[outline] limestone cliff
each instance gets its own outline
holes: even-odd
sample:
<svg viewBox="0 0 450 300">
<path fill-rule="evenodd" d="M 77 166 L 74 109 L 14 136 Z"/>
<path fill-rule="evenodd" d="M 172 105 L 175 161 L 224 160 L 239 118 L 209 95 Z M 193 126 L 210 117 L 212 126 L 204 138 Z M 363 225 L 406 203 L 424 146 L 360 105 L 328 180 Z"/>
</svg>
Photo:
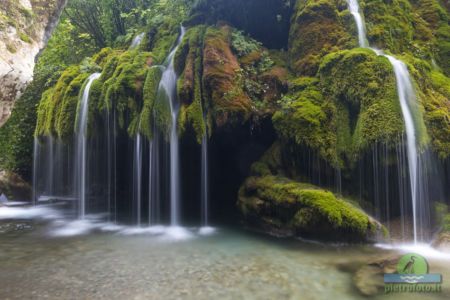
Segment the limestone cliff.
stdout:
<svg viewBox="0 0 450 300">
<path fill-rule="evenodd" d="M 35 62 L 36 57 L 47 42 L 54 28 L 65 5 L 67 0 L 2 0 L 2 4 L 0 7 L 0 127 L 8 119 L 15 101 L 21 94 L 27 85 L 32 79 Z"/>
</svg>

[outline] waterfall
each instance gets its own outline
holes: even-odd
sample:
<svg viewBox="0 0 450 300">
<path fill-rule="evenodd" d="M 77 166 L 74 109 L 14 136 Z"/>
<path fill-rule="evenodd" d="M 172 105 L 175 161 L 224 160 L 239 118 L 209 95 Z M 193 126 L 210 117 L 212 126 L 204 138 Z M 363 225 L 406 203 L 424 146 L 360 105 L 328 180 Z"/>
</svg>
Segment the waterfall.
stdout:
<svg viewBox="0 0 450 300">
<path fill-rule="evenodd" d="M 106 112 L 106 126 L 107 134 L 106 132 L 107 154 L 107 209 L 108 217 L 109 221 L 113 221 L 112 220 L 111 216 L 114 216 L 114 221 L 117 221 L 117 208 L 116 185 L 117 184 L 116 171 L 117 170 L 116 163 L 117 156 L 116 155 L 116 142 L 116 126 L 115 109 L 111 115 L 111 111 L 107 109 Z"/>
<path fill-rule="evenodd" d="M 365 48 L 369 46 L 367 41 L 366 34 L 365 24 L 361 15 L 360 10 L 359 4 L 357 0 L 347 0 L 348 7 L 350 12 L 353 16 L 355 20 L 355 22 L 357 26 L 358 36 L 359 46 Z"/>
<path fill-rule="evenodd" d="M 143 138 L 139 132 L 135 139 L 135 144 L 134 151 L 135 149 L 134 158 L 134 181 L 133 179 L 134 187 L 133 193 L 134 195 L 134 200 L 136 207 L 136 211 L 137 225 L 141 227 L 141 218 L 142 196 L 142 152 L 143 152 L 141 139 Z"/>
<path fill-rule="evenodd" d="M 54 158 L 54 139 L 52 136 L 48 136 L 50 137 L 47 137 L 48 144 L 47 155 L 47 168 L 48 172 L 47 177 L 46 194 L 49 196 L 54 196 L 53 191 L 54 193 L 53 187 L 54 189 L 54 165 L 55 167 Z"/>
<path fill-rule="evenodd" d="M 33 183 L 32 190 L 32 201 L 34 205 L 36 205 L 38 201 L 38 196 L 37 192 L 38 184 L 38 172 L 39 166 L 40 146 L 38 137 L 34 137 L 33 154 L 33 170 L 32 179 Z"/>
<path fill-rule="evenodd" d="M 130 46 L 130 49 L 136 49 L 141 43 L 145 35 L 145 33 L 142 33 L 140 34 L 135 37 L 134 38 Z"/>
<path fill-rule="evenodd" d="M 159 90 L 164 92 L 170 105 L 171 116 L 172 116 L 170 132 L 170 201 L 171 209 L 170 217 L 172 226 L 179 226 L 179 217 L 180 213 L 179 209 L 180 197 L 180 180 L 179 175 L 180 171 L 179 164 L 179 142 L 177 129 L 177 125 L 179 109 L 179 105 L 176 94 L 177 76 L 174 67 L 174 57 L 183 38 L 185 33 L 185 28 L 181 26 L 181 32 L 176 45 L 167 58 L 168 65 L 162 75 L 161 81 L 159 86 Z"/>
<path fill-rule="evenodd" d="M 75 161 L 77 173 L 76 174 L 76 179 L 78 184 L 76 187 L 77 191 L 77 195 L 79 198 L 79 210 L 80 218 L 84 218 L 86 213 L 86 188 L 87 182 L 86 178 L 87 172 L 87 130 L 89 107 L 89 96 L 92 83 L 102 75 L 99 73 L 94 73 L 88 78 L 88 82 L 83 93 L 78 112 L 76 132 L 76 152 Z"/>
<path fill-rule="evenodd" d="M 360 10 L 359 5 L 357 0 L 347 0 L 349 10 L 354 17 L 358 31 L 359 46 L 372 49 L 378 55 L 383 55 L 388 59 L 394 70 L 397 86 L 397 92 L 405 125 L 406 137 L 407 158 L 409 173 L 409 181 L 413 214 L 413 226 L 414 242 L 418 243 L 418 224 L 419 220 L 418 203 L 424 204 L 424 192 L 422 188 L 426 185 L 426 175 L 421 172 L 419 167 L 420 158 L 417 139 L 416 135 L 418 131 L 414 119 L 413 112 L 417 111 L 417 99 L 413 84 L 408 70 L 406 64 L 392 56 L 384 54 L 381 50 L 370 48 L 366 36 L 365 25 Z"/>
<path fill-rule="evenodd" d="M 208 214 L 209 198 L 209 177 L 208 179 L 209 174 L 208 169 L 208 134 L 205 134 L 202 139 L 201 152 L 201 191 L 202 213 L 202 226 L 207 227 L 209 220 Z"/>
<path fill-rule="evenodd" d="M 148 197 L 149 205 L 149 225 L 156 224 L 160 222 L 160 179 L 161 175 L 160 170 L 160 136 L 156 125 L 154 122 L 153 127 L 153 139 L 149 143 L 149 176 Z"/>
</svg>

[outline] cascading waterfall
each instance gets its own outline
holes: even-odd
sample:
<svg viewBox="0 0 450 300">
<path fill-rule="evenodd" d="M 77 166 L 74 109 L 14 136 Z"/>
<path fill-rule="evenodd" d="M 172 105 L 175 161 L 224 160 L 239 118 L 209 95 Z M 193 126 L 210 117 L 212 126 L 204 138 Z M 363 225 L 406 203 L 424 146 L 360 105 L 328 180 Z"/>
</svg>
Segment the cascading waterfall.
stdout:
<svg viewBox="0 0 450 300">
<path fill-rule="evenodd" d="M 40 154 L 40 148 L 39 139 L 36 137 L 34 137 L 33 154 L 33 175 L 32 181 L 33 179 L 32 199 L 33 204 L 36 205 L 38 201 L 38 196 L 37 192 L 38 180 L 39 160 Z"/>
<path fill-rule="evenodd" d="M 152 140 L 149 143 L 149 180 L 148 191 L 149 225 L 156 224 L 160 222 L 160 196 L 161 198 L 160 189 L 160 142 L 160 136 L 156 125 L 154 122 L 153 127 L 153 131 L 154 135 Z"/>
<path fill-rule="evenodd" d="M 161 81 L 159 87 L 159 92 L 163 92 L 166 96 L 169 103 L 172 118 L 170 132 L 170 206 L 171 204 L 170 213 L 171 225 L 175 227 L 179 225 L 180 213 L 179 209 L 180 197 L 180 181 L 179 174 L 180 170 L 179 165 L 179 142 L 177 128 L 179 105 L 176 94 L 177 76 L 174 67 L 174 57 L 183 38 L 185 33 L 185 28 L 181 25 L 181 32 L 176 45 L 169 55 L 167 59 L 168 64 L 162 75 Z"/>
<path fill-rule="evenodd" d="M 117 221 L 117 207 L 116 184 L 117 180 L 116 176 L 117 168 L 116 162 L 117 158 L 116 132 L 117 133 L 116 123 L 115 110 L 111 111 L 107 109 L 106 112 L 107 148 L 107 209 L 109 221 L 112 221 L 111 216 L 114 216 L 114 221 Z"/>
<path fill-rule="evenodd" d="M 138 35 L 134 37 L 134 38 L 130 46 L 130 49 L 136 49 L 141 43 L 145 35 L 145 33 L 142 33 Z"/>
<path fill-rule="evenodd" d="M 86 219 L 86 214 L 90 214 L 90 221 L 106 218 L 105 211 L 109 222 L 123 221 L 128 222 L 132 219 L 140 228 L 145 221 L 156 230 L 161 227 L 155 226 L 169 221 L 168 234 L 178 238 L 184 238 L 190 235 L 188 231 L 180 227 L 181 223 L 181 207 L 180 156 L 178 131 L 178 117 L 180 106 L 178 102 L 176 89 L 177 79 L 174 66 L 174 57 L 185 34 L 185 29 L 181 26 L 181 32 L 176 44 L 168 56 L 164 66 L 154 66 L 161 69 L 161 79 L 158 86 L 156 98 L 170 109 L 171 120 L 166 132 L 158 122 L 152 122 L 153 136 L 148 142 L 140 132 L 134 138 L 131 144 L 127 133 L 119 128 L 119 115 L 113 104 L 103 111 L 103 123 L 95 122 L 92 136 L 88 134 L 89 113 L 91 86 L 102 75 L 98 73 L 90 75 L 86 82 L 79 101 L 75 125 L 75 136 L 72 144 L 49 136 L 35 138 L 33 175 L 34 181 L 33 197 L 36 201 L 56 201 L 69 207 L 76 208 L 77 216 L 81 219 Z M 201 203 L 201 223 L 200 234 L 209 234 L 215 230 L 209 227 L 209 214 L 208 134 L 204 135 L 201 147 L 201 181 L 200 185 Z M 153 110 L 154 121 L 158 119 L 158 111 Z M 128 201 L 127 194 L 132 194 L 132 201 Z M 132 175 L 130 180 L 126 174 Z M 131 171 L 131 174 L 123 170 Z"/>
<path fill-rule="evenodd" d="M 359 4 L 357 0 L 347 0 L 348 7 L 350 12 L 353 16 L 355 20 L 356 26 L 357 24 L 358 37 L 359 45 L 364 48 L 369 47 L 368 42 L 366 37 L 366 33 L 365 24 L 363 20 L 362 16 L 360 12 Z"/>
<path fill-rule="evenodd" d="M 76 130 L 76 154 L 75 158 L 76 170 L 76 179 L 78 184 L 76 185 L 77 191 L 77 195 L 79 199 L 79 210 L 80 218 L 85 218 L 86 210 L 87 172 L 87 130 L 89 106 L 89 96 L 92 83 L 102 75 L 99 73 L 95 73 L 89 76 L 79 107 Z"/>
<path fill-rule="evenodd" d="M 133 194 L 134 202 L 136 206 L 136 215 L 137 225 L 141 227 L 142 207 L 142 178 L 143 160 L 142 162 L 143 150 L 142 137 L 140 133 L 137 133 L 134 143 L 134 167 Z M 130 47 L 130 49 L 136 49 L 141 43 L 146 33 L 141 33 L 134 38 Z M 139 122 L 138 131 L 141 128 Z"/>
<path fill-rule="evenodd" d="M 388 55 L 377 49 L 370 48 L 366 35 L 365 25 L 360 10 L 359 5 L 357 0 L 347 0 L 348 7 L 355 20 L 358 31 L 359 46 L 365 48 L 369 48 L 376 52 L 378 55 L 382 55 L 386 57 L 393 67 L 396 79 L 398 96 L 405 125 L 407 157 L 409 173 L 409 183 L 410 187 L 413 216 L 413 228 L 414 242 L 417 243 L 419 238 L 418 227 L 419 223 L 426 223 L 419 219 L 423 214 L 418 212 L 419 205 L 425 210 L 429 209 L 425 200 L 424 186 L 426 186 L 426 175 L 420 171 L 424 168 L 419 168 L 421 159 L 419 154 L 417 136 L 418 132 L 413 113 L 418 111 L 417 106 L 417 99 L 411 78 L 407 68 L 406 64 L 392 56 Z M 424 160 L 422 164 L 427 164 Z"/>
<path fill-rule="evenodd" d="M 208 213 L 209 207 L 209 188 L 208 155 L 208 133 L 203 136 L 202 142 L 201 149 L 202 147 L 201 156 L 201 191 L 202 213 L 202 226 L 208 227 L 209 219 Z"/>
<path fill-rule="evenodd" d="M 134 192 L 133 190 L 134 196 L 134 200 L 136 207 L 136 211 L 137 225 L 141 227 L 142 193 L 142 154 L 143 150 L 142 145 L 142 137 L 140 133 L 138 133 L 135 139 L 134 156 Z"/>
</svg>

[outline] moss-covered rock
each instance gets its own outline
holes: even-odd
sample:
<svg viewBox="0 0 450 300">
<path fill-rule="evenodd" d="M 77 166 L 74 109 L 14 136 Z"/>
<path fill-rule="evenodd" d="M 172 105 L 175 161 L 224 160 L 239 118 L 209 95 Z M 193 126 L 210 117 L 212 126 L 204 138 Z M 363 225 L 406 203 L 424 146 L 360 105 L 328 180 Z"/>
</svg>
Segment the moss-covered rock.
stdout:
<svg viewBox="0 0 450 300">
<path fill-rule="evenodd" d="M 286 178 L 267 175 L 263 177 L 249 177 L 239 191 L 238 206 L 246 222 L 251 225 L 273 232 L 298 235 L 306 237 L 321 238 L 331 240 L 371 241 L 382 234 L 382 226 L 362 211 L 344 200 L 338 198 L 330 192 L 309 184 L 299 183 Z"/>
<path fill-rule="evenodd" d="M 289 41 L 289 51 L 292 68 L 296 73 L 308 76 L 314 76 L 318 68 L 322 57 L 330 52 L 341 49 L 349 48 L 354 44 L 354 40 L 345 26 L 345 20 L 342 14 L 346 7 L 344 2 L 329 0 L 322 0 L 318 1 L 310 0 L 296 2 L 295 12 L 292 20 Z"/>
<path fill-rule="evenodd" d="M 203 42 L 206 29 L 203 25 L 189 29 L 176 54 L 174 63 L 177 71 L 180 75 L 178 83 L 177 92 L 178 98 L 182 106 L 180 117 L 178 122 L 180 133 L 184 133 L 188 125 L 193 129 L 198 143 L 201 143 L 202 138 L 206 134 L 205 111 L 204 104 L 206 104 L 203 98 L 203 86 L 202 77 L 203 71 L 202 67 L 203 57 Z"/>
<path fill-rule="evenodd" d="M 74 92 L 72 88 L 76 85 L 81 86 L 80 77 L 71 87 L 71 82 L 75 80 L 80 74 L 80 68 L 77 66 L 72 66 L 65 70 L 54 87 L 46 91 L 43 95 L 38 108 L 38 119 L 35 134 L 36 136 L 47 135 L 52 135 L 57 136 L 58 132 L 66 132 L 73 128 L 73 122 L 71 128 L 58 128 L 58 125 L 68 125 L 67 118 L 65 116 L 61 116 L 63 106 L 65 106 L 63 111 L 73 115 L 73 112 L 64 103 L 69 103 L 69 98 Z M 68 89 L 70 90 L 65 102 L 64 100 Z M 65 121 L 57 121 L 65 118 Z"/>
<path fill-rule="evenodd" d="M 210 99 L 211 107 L 212 111 L 215 116 L 215 124 L 220 127 L 235 120 L 242 122 L 248 120 L 251 112 L 251 101 L 241 85 L 236 83 L 239 79 L 240 66 L 236 57 L 233 53 L 230 47 L 230 39 L 231 29 L 227 26 L 220 28 L 208 28 L 205 38 L 205 42 L 203 66 L 203 78 L 205 90 L 205 96 Z"/>
<path fill-rule="evenodd" d="M 333 166 L 343 168 L 350 168 L 352 163 L 356 161 L 361 153 L 370 148 L 374 144 L 379 142 L 395 146 L 399 135 L 403 133 L 403 123 L 396 90 L 395 79 L 391 65 L 386 58 L 377 55 L 369 49 L 354 49 L 335 52 L 324 57 L 320 65 L 317 78 L 311 77 L 301 77 L 291 81 L 291 88 L 289 94 L 282 99 L 282 109 L 275 113 L 273 119 L 275 127 L 281 138 L 290 141 L 300 146 L 305 146 L 318 152 L 321 158 L 327 161 Z"/>
</svg>

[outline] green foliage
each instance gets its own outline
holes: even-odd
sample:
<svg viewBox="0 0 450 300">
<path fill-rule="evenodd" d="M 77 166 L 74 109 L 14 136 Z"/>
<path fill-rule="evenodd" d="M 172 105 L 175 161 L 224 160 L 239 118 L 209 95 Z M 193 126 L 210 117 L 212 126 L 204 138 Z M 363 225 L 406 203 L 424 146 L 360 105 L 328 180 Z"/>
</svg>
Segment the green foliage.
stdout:
<svg viewBox="0 0 450 300">
<path fill-rule="evenodd" d="M 241 31 L 236 30 L 232 32 L 231 37 L 231 44 L 233 48 L 233 49 L 238 55 L 240 57 L 247 55 L 254 51 L 260 51 L 260 49 L 262 45 L 261 43 L 255 40 L 245 36 L 243 32 Z"/>
<path fill-rule="evenodd" d="M 69 20 L 63 18 L 56 28 L 43 53 L 39 58 L 39 63 L 36 67 L 37 72 L 43 72 L 47 73 L 46 69 L 58 67 L 58 70 L 63 70 L 70 65 L 79 63 L 86 57 L 91 55 L 95 52 L 96 48 L 93 44 L 89 36 L 84 34 L 80 34 L 76 26 L 72 24 Z"/>
<path fill-rule="evenodd" d="M 144 85 L 143 96 L 144 101 L 143 103 L 143 107 L 140 118 L 140 132 L 150 141 L 153 137 L 153 111 L 156 100 L 157 99 L 159 83 L 161 79 L 162 73 L 161 69 L 158 67 L 153 67 L 148 70 L 146 78 Z"/>
</svg>

